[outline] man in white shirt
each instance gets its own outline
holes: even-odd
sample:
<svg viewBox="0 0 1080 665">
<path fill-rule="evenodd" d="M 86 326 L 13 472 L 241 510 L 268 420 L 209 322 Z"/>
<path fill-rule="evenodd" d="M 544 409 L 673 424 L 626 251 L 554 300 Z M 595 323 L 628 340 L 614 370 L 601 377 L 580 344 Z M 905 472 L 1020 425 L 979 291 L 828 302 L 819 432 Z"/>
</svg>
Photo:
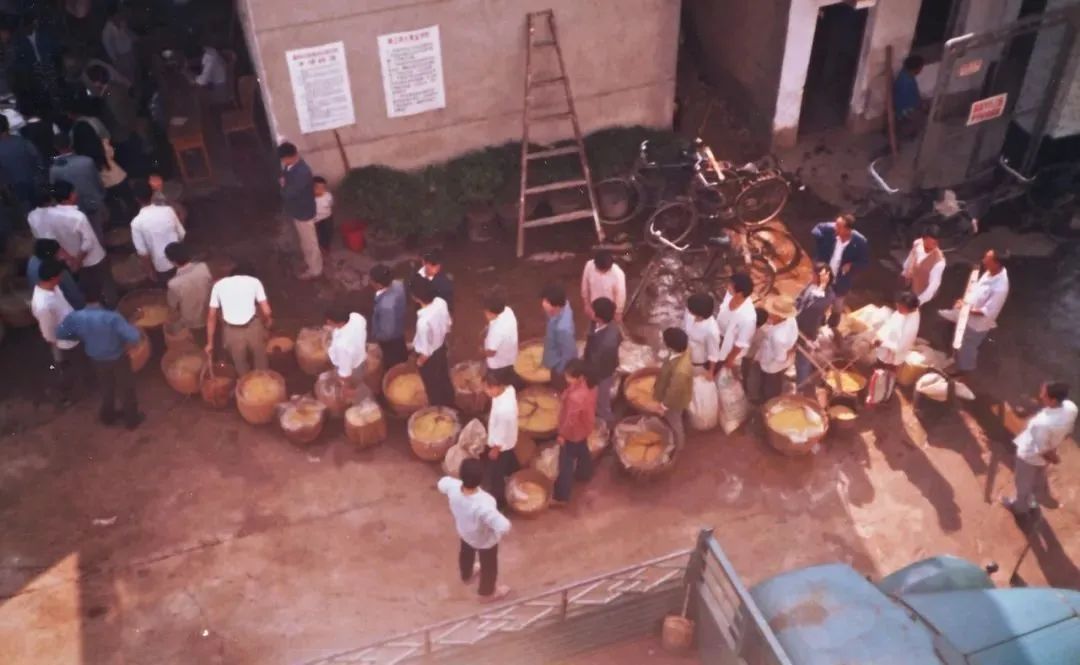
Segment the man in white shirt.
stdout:
<svg viewBox="0 0 1080 665">
<path fill-rule="evenodd" d="M 916 341 L 920 323 L 919 298 L 910 292 L 904 292 L 898 297 L 895 310 L 877 332 L 875 341 L 877 361 L 894 370 L 904 363 Z"/>
<path fill-rule="evenodd" d="M 797 312 L 793 298 L 781 295 L 767 299 L 762 306 L 769 315 L 766 324 L 762 327 L 759 344 L 753 357 L 762 375 L 754 402 L 763 403 L 780 395 L 782 391 L 784 375 L 794 361 L 794 348 L 798 338 L 798 328 L 795 318 Z"/>
<path fill-rule="evenodd" d="M 59 243 L 71 270 L 77 274 L 79 285 L 89 303 L 98 303 L 108 307 L 114 306 L 117 299 L 117 292 L 105 250 L 86 216 L 77 206 L 77 194 L 73 186 L 66 181 L 58 180 L 52 185 L 53 197 L 57 204 L 46 209 L 45 214 L 38 218 L 34 233 L 41 237 L 52 238 Z"/>
<path fill-rule="evenodd" d="M 137 37 L 131 30 L 128 23 L 128 9 L 122 5 L 115 10 L 113 14 L 107 21 L 102 32 L 102 45 L 110 60 L 119 72 L 129 81 L 133 82 L 138 80 L 138 60 L 135 48 Z"/>
<path fill-rule="evenodd" d="M 478 593 L 481 603 L 506 598 L 510 590 L 506 585 L 496 586 L 498 567 L 498 544 L 510 530 L 511 524 L 507 518 L 498 511 L 496 499 L 480 488 L 484 474 L 482 460 L 467 459 L 462 462 L 460 469 L 461 480 L 448 476 L 439 479 L 437 486 L 440 492 L 447 495 L 450 509 L 460 541 L 459 554 L 459 571 L 461 580 L 468 585 L 473 580 L 475 573 L 475 561 L 479 557 L 479 584 Z"/>
<path fill-rule="evenodd" d="M 497 374 L 504 385 L 510 385 L 516 388 L 523 384 L 513 367 L 518 353 L 518 325 L 514 312 L 506 303 L 505 293 L 500 289 L 494 289 L 484 298 L 484 313 L 488 323 L 484 341 L 484 352 L 489 373 Z"/>
<path fill-rule="evenodd" d="M 710 379 L 714 379 L 721 359 L 720 352 L 720 332 L 719 327 L 713 315 L 715 306 L 714 298 L 706 293 L 692 294 L 687 301 L 687 310 L 684 316 L 684 330 L 687 334 L 690 359 L 693 366 L 703 368 Z"/>
<path fill-rule="evenodd" d="M 1035 494 L 1037 488 L 1046 488 L 1046 463 L 1058 464 L 1060 460 L 1057 451 L 1066 438 L 1071 435 L 1076 425 L 1078 411 L 1077 404 L 1067 399 L 1069 387 L 1060 381 L 1042 384 L 1039 394 L 1039 400 L 1043 408 L 1028 421 L 1025 427 L 1014 440 L 1017 447 L 1017 456 L 1015 464 L 1015 497 L 1002 497 L 1002 504 L 1019 514 L 1025 514 L 1039 506 Z"/>
<path fill-rule="evenodd" d="M 998 250 L 991 249 L 986 252 L 982 259 L 983 272 L 980 276 L 970 296 L 970 313 L 960 346 L 955 355 L 955 374 L 964 374 L 976 370 L 978 349 L 993 328 L 1007 298 L 1009 290 L 1009 277 L 1004 265 L 1006 256 Z M 939 310 L 939 315 L 951 322 L 958 323 L 959 313 L 965 302 L 957 301 L 952 310 Z"/>
<path fill-rule="evenodd" d="M 495 498 L 500 510 L 506 506 L 505 479 L 520 469 L 515 450 L 518 434 L 518 411 L 517 394 L 515 388 L 502 380 L 499 374 L 489 371 L 484 378 L 486 391 L 491 400 L 487 431 L 488 455 L 490 460 L 487 489 Z"/>
<path fill-rule="evenodd" d="M 929 225 L 924 230 L 920 238 L 916 239 L 903 265 L 902 276 L 908 286 L 916 295 L 920 305 L 924 305 L 935 297 L 939 289 L 946 264 L 945 257 L 938 244 L 938 228 L 934 225 Z"/>
<path fill-rule="evenodd" d="M 593 301 L 602 297 L 612 300 L 616 306 L 616 322 L 622 322 L 626 298 L 626 277 L 624 271 L 615 262 L 609 250 L 599 250 L 593 259 L 586 263 L 583 272 L 581 282 L 581 294 L 587 316 L 591 321 L 593 314 L 589 308 Z"/>
<path fill-rule="evenodd" d="M 371 395 L 363 381 L 363 367 L 367 357 L 367 321 L 360 313 L 350 312 L 348 308 L 335 306 L 328 309 L 325 316 L 327 328 L 331 331 L 327 353 L 336 375 L 342 385 L 346 399 L 354 403 L 358 403 Z"/>
<path fill-rule="evenodd" d="M 207 344 L 205 348 L 208 355 L 213 356 L 218 317 L 224 321 L 223 343 L 230 355 L 238 375 L 242 376 L 249 371 L 248 352 L 252 356 L 255 369 L 264 370 L 269 367 L 266 350 L 267 332 L 272 327 L 272 313 L 262 282 L 252 275 L 252 271 L 244 266 L 238 266 L 229 276 L 220 280 L 212 286 L 207 319 Z"/>
<path fill-rule="evenodd" d="M 205 46 L 201 48 L 195 47 L 187 52 L 189 66 L 193 69 L 197 68 L 199 73 L 189 76 L 190 82 L 207 90 L 210 101 L 214 104 L 223 104 L 231 101 L 230 92 L 227 88 L 227 77 L 226 62 L 218 50 L 209 46 Z"/>
<path fill-rule="evenodd" d="M 455 399 L 455 391 L 450 378 L 447 351 L 445 342 L 452 323 L 446 302 L 441 298 L 435 296 L 434 287 L 430 281 L 418 277 L 413 280 L 410 291 L 414 300 L 419 306 L 413 348 L 417 356 L 417 366 L 427 394 L 429 404 L 436 406 L 454 407 Z"/>
<path fill-rule="evenodd" d="M 161 285 L 166 285 L 175 273 L 175 267 L 165 254 L 166 247 L 172 243 L 182 241 L 186 234 L 185 230 L 172 207 L 153 204 L 153 192 L 148 183 L 144 181 L 137 181 L 132 185 L 133 193 L 141 208 L 139 212 L 132 220 L 130 226 L 132 242 L 149 278 Z"/>
<path fill-rule="evenodd" d="M 753 286 L 751 277 L 744 273 L 735 273 L 730 279 L 725 297 L 716 315 L 717 323 L 722 336 L 719 353 L 723 367 L 734 370 L 745 355 L 753 340 L 757 327 L 757 315 L 751 297 Z"/>
<path fill-rule="evenodd" d="M 64 297 L 59 287 L 65 268 L 64 264 L 55 259 L 49 259 L 42 262 L 39 271 L 39 282 L 34 288 L 30 305 L 33 314 L 38 323 L 42 337 L 49 345 L 53 367 L 57 377 L 57 385 L 61 402 L 69 402 L 73 382 L 70 369 L 75 358 L 73 351 L 80 343 L 75 340 L 62 340 L 57 338 L 56 331 L 61 322 L 74 310 Z"/>
</svg>

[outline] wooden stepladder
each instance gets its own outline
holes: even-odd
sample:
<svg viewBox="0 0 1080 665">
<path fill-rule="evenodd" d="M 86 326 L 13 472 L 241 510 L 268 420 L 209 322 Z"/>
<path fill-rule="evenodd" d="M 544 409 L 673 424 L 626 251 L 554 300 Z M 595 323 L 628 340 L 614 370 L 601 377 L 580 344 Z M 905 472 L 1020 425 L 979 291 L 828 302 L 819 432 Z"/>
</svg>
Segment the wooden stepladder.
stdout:
<svg viewBox="0 0 1080 665">
<path fill-rule="evenodd" d="M 552 9 L 527 14 L 527 41 L 522 143 L 521 148 L 521 173 L 517 244 L 517 254 L 519 258 L 524 255 L 525 232 L 527 229 L 592 218 L 599 241 L 603 242 L 604 236 L 597 210 L 596 200 L 580 127 L 566 70 L 558 41 Z M 587 192 L 589 207 L 546 217 L 526 219 L 526 198 L 530 195 L 581 188 Z M 529 185 L 529 166 L 540 160 L 569 155 L 577 155 L 582 177 L 539 185 Z M 572 127 L 573 143 L 565 146 L 530 152 L 530 123 L 555 123 L 568 121 Z M 564 104 L 555 109 L 548 107 L 536 108 L 535 91 L 552 87 L 562 88 Z M 551 53 L 547 49 L 554 51 L 554 74 L 535 75 L 534 70 L 534 56 L 544 52 Z"/>
</svg>

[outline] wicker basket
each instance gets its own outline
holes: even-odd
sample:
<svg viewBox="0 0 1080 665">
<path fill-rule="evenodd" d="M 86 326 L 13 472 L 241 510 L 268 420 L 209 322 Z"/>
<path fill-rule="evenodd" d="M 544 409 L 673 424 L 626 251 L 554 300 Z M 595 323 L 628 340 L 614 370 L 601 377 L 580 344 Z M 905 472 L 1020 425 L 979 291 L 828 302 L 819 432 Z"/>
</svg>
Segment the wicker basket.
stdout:
<svg viewBox="0 0 1080 665">
<path fill-rule="evenodd" d="M 410 416 L 407 425 L 407 431 L 411 448 L 416 456 L 425 461 L 432 462 L 438 462 L 442 460 L 446 453 L 456 442 L 461 430 L 460 418 L 455 410 L 446 407 L 436 406 L 430 406 L 418 410 Z M 418 419 L 434 413 L 438 419 L 445 418 L 453 423 L 453 429 L 449 435 L 436 441 L 429 441 L 418 438 L 415 432 L 415 425 Z"/>
<path fill-rule="evenodd" d="M 231 364 L 219 361 L 205 364 L 200 381 L 200 392 L 204 403 L 213 408 L 222 409 L 227 407 L 231 402 L 235 393 L 235 388 L 238 374 Z"/>
<path fill-rule="evenodd" d="M 693 643 L 695 622 L 684 616 L 676 615 L 669 615 L 663 620 L 661 636 L 661 646 L 667 652 L 675 654 L 682 654 L 689 651 Z"/>
<path fill-rule="evenodd" d="M 344 417 L 346 439 L 361 449 L 374 446 L 385 440 L 387 436 L 387 426 L 382 410 L 374 400 L 370 400 L 369 402 L 351 407 L 346 410 Z"/>
<path fill-rule="evenodd" d="M 451 370 L 451 377 L 455 392 L 455 405 L 463 414 L 474 416 L 484 413 L 490 405 L 490 399 L 485 390 L 483 379 L 486 369 L 485 363 L 478 361 L 466 361 L 456 364 Z M 475 382 L 465 377 L 479 377 L 479 381 Z"/>
<path fill-rule="evenodd" d="M 610 445 L 611 437 L 611 433 L 607 423 L 597 418 L 594 429 L 587 440 L 587 446 L 591 456 L 594 461 L 601 457 Z"/>
<path fill-rule="evenodd" d="M 329 338 L 329 332 L 322 328 L 312 327 L 305 327 L 298 332 L 294 349 L 298 366 L 305 373 L 312 376 L 317 376 L 332 367 L 328 356 Z"/>
<path fill-rule="evenodd" d="M 166 292 L 162 289 L 139 289 L 130 292 L 121 298 L 117 306 L 117 312 L 134 325 L 146 330 L 153 330 L 161 327 L 169 320 Z M 150 323 L 138 321 L 142 310 L 149 307 L 162 308 L 167 316 L 156 321 Z"/>
<path fill-rule="evenodd" d="M 369 343 L 367 346 L 367 357 L 363 366 L 363 380 L 373 395 L 377 396 L 381 393 L 384 370 L 383 363 L 383 356 L 381 348 L 377 343 Z"/>
<path fill-rule="evenodd" d="M 543 472 L 533 468 L 524 468 L 511 475 L 506 481 L 506 501 L 516 514 L 530 518 L 538 516 L 548 508 L 553 494 L 554 484 Z M 521 497 L 522 493 L 521 486 L 526 483 L 538 487 L 542 490 L 542 500 L 539 504 L 523 501 Z"/>
<path fill-rule="evenodd" d="M 276 411 L 280 429 L 292 443 L 304 445 L 314 442 L 322 432 L 326 419 L 327 412 L 326 405 L 309 395 L 295 396 L 288 401 L 277 405 Z M 291 420 L 290 416 L 296 417 L 297 412 L 303 412 L 310 422 L 298 422 Z"/>
<path fill-rule="evenodd" d="M 639 396 L 634 396 L 631 389 L 638 382 L 651 379 L 654 383 L 660 372 L 659 368 L 651 367 L 638 370 L 630 374 L 622 383 L 623 395 L 627 402 L 636 412 L 648 415 L 660 415 L 660 404 L 651 399 L 651 390 L 647 399 L 643 399 Z"/>
<path fill-rule="evenodd" d="M 519 420 L 519 431 L 530 436 L 536 440 L 544 440 L 554 437 L 557 431 L 560 399 L 559 393 L 550 387 L 537 385 L 524 388 L 517 395 Z M 555 416 L 550 427 L 544 428 L 537 428 L 533 425 L 526 423 L 525 418 L 539 408 L 538 400 L 542 399 L 547 402 L 553 400 L 556 405 L 554 409 Z"/>
<path fill-rule="evenodd" d="M 393 415 L 400 418 L 407 418 L 420 409 L 428 406 L 426 392 L 422 402 L 418 404 L 398 404 L 390 397 L 389 387 L 397 377 L 407 374 L 415 374 L 419 380 L 417 368 L 411 363 L 406 362 L 391 367 L 385 374 L 382 381 L 382 392 Z"/>
<path fill-rule="evenodd" d="M 244 375 L 237 381 L 235 393 L 236 402 L 239 413 L 246 422 L 255 425 L 260 425 L 272 422 L 275 418 L 277 405 L 286 400 L 286 386 L 284 377 L 280 374 L 271 370 L 254 370 Z M 271 380 L 277 387 L 276 394 L 264 400 L 256 400 L 245 394 L 245 385 L 255 378 L 260 376 Z"/>
<path fill-rule="evenodd" d="M 524 352 L 528 349 L 539 349 L 542 358 L 544 343 L 544 339 L 529 339 L 519 344 L 518 358 L 515 362 L 514 369 L 524 382 L 530 385 L 547 385 L 551 380 L 551 373 L 549 369 L 542 367 L 534 373 L 522 373 L 519 363 Z"/>
<path fill-rule="evenodd" d="M 172 320 L 163 325 L 163 336 L 166 349 L 182 348 L 195 346 L 194 338 L 190 329 L 185 326 L 178 320 Z"/>
<path fill-rule="evenodd" d="M 827 433 L 829 428 L 829 420 L 827 412 L 815 401 L 802 396 L 788 394 L 774 398 L 765 403 L 762 408 L 763 418 L 768 441 L 774 449 L 786 455 L 795 456 L 807 455 L 818 451 L 820 443 Z M 820 417 L 822 425 L 820 433 L 813 434 L 806 437 L 793 438 L 791 434 L 776 430 L 770 420 L 770 414 L 781 408 L 805 408 L 815 413 Z"/>
<path fill-rule="evenodd" d="M 655 416 L 643 415 L 635 415 L 623 419 L 615 426 L 613 436 L 613 446 L 621 467 L 630 474 L 635 477 L 644 479 L 659 476 L 673 468 L 678 451 L 672 431 L 663 420 Z M 656 444 L 663 447 L 653 460 L 643 460 L 633 459 L 627 449 L 632 435 L 643 430 L 650 431 L 660 436 L 662 443 Z"/>
<path fill-rule="evenodd" d="M 160 364 L 162 372 L 168 385 L 180 394 L 187 396 L 194 395 L 200 392 L 201 379 L 206 363 L 206 353 L 202 350 L 191 348 L 180 348 L 167 351 L 163 356 Z M 190 367 L 180 367 L 181 363 L 190 365 Z"/>
<path fill-rule="evenodd" d="M 151 347 L 149 339 L 145 331 L 139 329 L 140 339 L 136 344 L 128 348 L 127 352 L 130 360 L 133 373 L 139 373 L 147 364 L 151 354 Z"/>
</svg>

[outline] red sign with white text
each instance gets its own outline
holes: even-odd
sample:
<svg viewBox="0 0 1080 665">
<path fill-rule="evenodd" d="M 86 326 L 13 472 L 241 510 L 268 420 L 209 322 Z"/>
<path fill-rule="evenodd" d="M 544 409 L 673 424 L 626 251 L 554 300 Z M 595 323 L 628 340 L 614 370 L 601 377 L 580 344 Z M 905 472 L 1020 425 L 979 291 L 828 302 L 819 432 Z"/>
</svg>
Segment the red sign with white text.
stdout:
<svg viewBox="0 0 1080 665">
<path fill-rule="evenodd" d="M 972 103 L 967 121 L 967 127 L 976 124 L 997 118 L 1003 115 L 1006 105 L 1007 97 L 1007 93 L 1001 93 Z"/>
</svg>

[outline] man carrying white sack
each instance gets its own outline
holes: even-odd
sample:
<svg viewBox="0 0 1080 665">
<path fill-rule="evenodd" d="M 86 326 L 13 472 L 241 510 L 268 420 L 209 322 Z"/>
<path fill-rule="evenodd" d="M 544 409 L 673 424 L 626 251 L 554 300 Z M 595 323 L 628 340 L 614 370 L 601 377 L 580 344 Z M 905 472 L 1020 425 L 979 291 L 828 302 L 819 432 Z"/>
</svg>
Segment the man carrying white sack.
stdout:
<svg viewBox="0 0 1080 665">
<path fill-rule="evenodd" d="M 941 317 L 951 322 L 958 323 L 964 306 L 970 306 L 967 324 L 963 331 L 960 347 L 956 350 L 954 374 L 965 374 L 975 370 L 978 350 L 992 329 L 996 327 L 996 320 L 1003 307 L 1009 292 L 1009 277 L 1004 265 L 1005 257 L 999 250 L 990 249 L 982 258 L 983 271 L 974 286 L 963 300 L 957 302 L 952 310 L 938 310 Z"/>
<path fill-rule="evenodd" d="M 331 330 L 329 346 L 327 351 L 329 359 L 346 392 L 346 401 L 358 403 L 371 394 L 363 381 L 363 367 L 367 357 L 367 324 L 365 318 L 360 314 L 343 307 L 332 307 L 326 311 L 326 325 Z"/>
</svg>

